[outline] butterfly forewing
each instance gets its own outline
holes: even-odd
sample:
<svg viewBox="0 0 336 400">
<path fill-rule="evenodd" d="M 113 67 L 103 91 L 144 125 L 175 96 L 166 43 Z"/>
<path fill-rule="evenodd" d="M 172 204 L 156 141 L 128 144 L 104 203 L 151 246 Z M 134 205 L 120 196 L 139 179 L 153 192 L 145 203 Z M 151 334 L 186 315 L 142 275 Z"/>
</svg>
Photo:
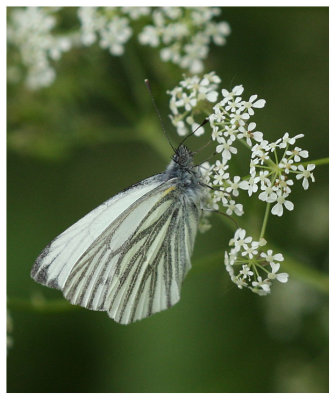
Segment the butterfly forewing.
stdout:
<svg viewBox="0 0 336 400">
<path fill-rule="evenodd" d="M 171 306 L 179 300 L 182 280 L 190 267 L 190 258 L 198 224 L 198 206 L 192 201 L 186 201 L 181 194 L 174 178 L 166 181 L 161 174 L 144 181 L 112 198 L 80 220 L 58 237 L 45 249 L 37 260 L 32 271 L 32 277 L 40 283 L 61 289 L 70 302 L 90 309 L 107 311 L 110 317 L 121 323 L 126 324 L 148 316 Z"/>
</svg>

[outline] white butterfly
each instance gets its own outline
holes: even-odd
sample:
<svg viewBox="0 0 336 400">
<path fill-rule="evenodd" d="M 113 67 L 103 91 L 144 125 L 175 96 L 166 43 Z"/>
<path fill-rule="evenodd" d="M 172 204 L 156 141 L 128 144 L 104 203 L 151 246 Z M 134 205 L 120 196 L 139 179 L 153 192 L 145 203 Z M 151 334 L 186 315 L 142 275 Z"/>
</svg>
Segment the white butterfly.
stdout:
<svg viewBox="0 0 336 400">
<path fill-rule="evenodd" d="M 191 266 L 190 261 L 201 211 L 201 202 L 205 194 L 199 167 L 193 165 L 191 150 L 180 144 L 165 172 L 144 180 L 113 197 L 85 216 L 52 241 L 43 251 L 35 262 L 31 272 L 32 278 L 41 284 L 61 290 L 70 302 L 92 310 L 106 311 L 111 318 L 120 323 L 127 324 L 144 318 L 170 307 L 179 301 L 182 282 Z"/>
</svg>

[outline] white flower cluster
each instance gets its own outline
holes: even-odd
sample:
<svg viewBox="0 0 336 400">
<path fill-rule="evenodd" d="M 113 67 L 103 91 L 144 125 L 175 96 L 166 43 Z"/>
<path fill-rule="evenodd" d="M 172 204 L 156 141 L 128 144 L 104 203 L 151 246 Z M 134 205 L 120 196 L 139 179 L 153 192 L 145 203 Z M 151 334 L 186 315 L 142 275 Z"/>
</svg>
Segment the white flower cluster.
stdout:
<svg viewBox="0 0 336 400">
<path fill-rule="evenodd" d="M 137 7 L 132 11 L 129 6 L 124 8 L 116 7 L 80 7 L 78 11 L 78 16 L 81 23 L 81 29 L 80 36 L 82 44 L 86 46 L 92 45 L 99 37 L 99 43 L 102 48 L 108 48 L 112 55 L 119 56 L 124 53 L 124 44 L 128 41 L 132 34 L 132 30 L 130 26 L 130 19 L 136 19 L 143 15 L 147 15 L 150 11 L 150 9 L 146 7 Z"/>
<path fill-rule="evenodd" d="M 203 68 L 203 60 L 207 57 L 211 41 L 218 45 L 223 45 L 230 32 L 230 26 L 225 22 L 212 22 L 213 18 L 220 14 L 220 9 L 211 7 L 157 7 L 153 8 L 145 7 L 81 7 L 78 13 L 81 24 L 81 40 L 84 45 L 91 45 L 100 37 L 99 43 L 101 47 L 108 48 L 113 55 L 121 55 L 124 51 L 124 46 L 131 36 L 133 31 L 130 25 L 131 20 L 139 19 L 144 16 L 146 21 L 151 17 L 151 24 L 145 25 L 139 34 L 138 39 L 141 44 L 161 48 L 160 55 L 163 61 L 170 61 L 194 73 L 201 72 Z"/>
<path fill-rule="evenodd" d="M 309 163 L 306 169 L 300 164 L 301 158 L 308 158 L 308 151 L 294 146 L 297 139 L 302 138 L 302 134 L 291 137 L 286 132 L 282 138 L 274 142 L 269 142 L 263 138 L 263 133 L 256 130 L 256 123 L 248 121 L 254 114 L 254 109 L 263 108 L 266 102 L 262 99 L 258 99 L 257 95 L 250 96 L 249 101 L 244 101 L 241 96 L 244 90 L 243 85 L 235 86 L 232 91 L 222 90 L 223 99 L 213 107 L 214 113 L 209 117 L 213 139 L 217 141 L 216 151 L 222 155 L 223 164 L 228 162 L 233 154 L 237 154 L 237 148 L 231 145 L 238 139 L 248 147 L 251 153 L 249 177 L 242 182 L 240 188 L 248 191 L 249 196 L 259 191 L 258 197 L 262 202 L 275 203 L 271 210 L 272 215 L 282 216 L 284 207 L 288 210 L 293 210 L 294 204 L 286 198 L 290 195 L 293 182 L 289 174 L 296 175 L 296 179 L 303 179 L 303 189 L 308 189 L 310 179 L 314 182 L 313 170 L 316 166 Z"/>
<path fill-rule="evenodd" d="M 214 22 L 213 19 L 221 13 L 220 8 L 212 7 L 79 7 L 77 12 L 80 24 L 79 29 L 73 29 L 62 34 L 55 33 L 56 17 L 61 21 L 63 7 L 22 7 L 11 10 L 9 14 L 8 33 L 8 43 L 19 51 L 22 64 L 27 70 L 27 83 L 30 88 L 35 89 L 49 85 L 55 80 L 55 71 L 50 61 L 58 60 L 64 52 L 75 46 L 89 46 L 97 42 L 101 48 L 108 49 L 113 56 L 121 56 L 124 52 L 126 44 L 135 31 L 140 44 L 159 48 L 161 59 L 166 62 L 172 62 L 193 73 L 197 73 L 203 71 L 203 62 L 208 54 L 210 44 L 224 45 L 227 37 L 230 33 L 230 28 L 227 22 Z M 18 72 L 16 67 L 9 66 L 8 77 L 17 80 Z"/>
<path fill-rule="evenodd" d="M 162 60 L 172 62 L 184 69 L 188 69 L 192 73 L 198 73 L 204 70 L 203 61 L 207 56 L 209 51 L 209 46 L 212 40 L 217 45 L 224 45 L 226 41 L 226 37 L 230 34 L 230 25 L 226 22 L 213 22 L 212 19 L 220 14 L 220 9 L 213 7 L 162 7 L 154 10 L 152 16 L 153 24 L 145 26 L 143 30 L 139 35 L 139 39 L 140 43 L 156 47 L 161 47 L 160 54 Z"/>
<path fill-rule="evenodd" d="M 271 291 L 271 286 L 274 280 L 284 283 L 288 281 L 288 273 L 279 273 L 280 266 L 280 262 L 284 261 L 284 256 L 280 253 L 274 255 L 272 250 L 262 251 L 262 249 L 267 243 L 265 239 L 254 241 L 251 236 L 246 236 L 246 231 L 240 228 L 235 231 L 234 237 L 230 240 L 229 244 L 231 248 L 229 252 L 225 252 L 224 261 L 226 268 L 233 282 L 241 289 L 245 287 L 260 295 L 268 295 Z"/>
<path fill-rule="evenodd" d="M 288 133 L 273 143 L 264 139 L 263 133 L 257 130 L 255 122 L 249 121 L 257 109 L 264 108 L 266 101 L 258 98 L 257 94 L 251 96 L 245 101 L 242 96 L 244 89 L 242 85 L 235 86 L 232 91 L 222 90 L 222 99 L 213 106 L 211 103 L 216 102 L 219 94 L 218 87 L 221 79 L 212 72 L 201 77 L 195 76 L 183 79 L 179 85 L 169 92 L 170 98 L 171 120 L 176 127 L 179 135 L 184 135 L 188 133 L 188 124 L 193 132 L 201 121 L 195 121 L 195 117 L 208 112 L 208 118 L 210 123 L 212 140 L 216 143 L 216 152 L 220 158 L 213 164 L 206 164 L 202 166 L 206 184 L 214 189 L 208 208 L 218 209 L 220 205 L 224 207 L 228 215 L 235 214 L 239 216 L 243 214 L 243 206 L 235 201 L 241 189 L 247 191 L 249 196 L 258 193 L 259 200 L 273 204 L 271 211 L 272 215 L 282 216 L 284 209 L 293 210 L 294 205 L 288 198 L 294 181 L 289 177 L 295 175 L 297 180 L 302 179 L 303 188 L 308 189 L 310 180 L 314 182 L 313 170 L 316 165 L 308 164 L 306 168 L 300 163 L 301 159 L 308 157 L 308 151 L 295 146 L 296 140 L 304 136 L 302 134 L 290 137 Z M 243 178 L 237 175 L 231 176 L 229 169 L 230 160 L 238 154 L 238 145 L 242 145 L 250 150 L 249 174 Z M 194 135 L 198 136 L 204 133 L 204 128 L 198 128 Z"/>
<path fill-rule="evenodd" d="M 218 95 L 218 86 L 221 81 L 219 77 L 213 72 L 207 73 L 201 78 L 197 76 L 187 77 L 180 81 L 179 85 L 172 90 L 166 92 L 171 96 L 170 101 L 170 107 L 172 114 L 169 116 L 173 124 L 177 128 L 177 132 L 180 136 L 184 136 L 197 128 L 202 121 L 197 122 L 194 118 L 195 114 L 197 114 L 197 108 L 202 108 L 207 106 L 207 103 L 213 103 L 217 101 Z M 204 132 L 204 128 L 200 127 L 195 133 L 196 136 L 201 136 Z"/>
<path fill-rule="evenodd" d="M 19 53 L 23 64 L 27 70 L 26 82 L 28 87 L 35 89 L 50 85 L 55 80 L 55 72 L 50 62 L 59 59 L 63 53 L 71 48 L 72 44 L 71 37 L 62 35 L 56 35 L 52 32 L 56 24 L 56 19 L 54 15 L 58 10 L 57 8 L 47 7 L 27 7 L 13 10 L 10 14 L 10 21 L 8 25 L 7 34 L 8 42 L 10 46 L 15 46 Z"/>
</svg>

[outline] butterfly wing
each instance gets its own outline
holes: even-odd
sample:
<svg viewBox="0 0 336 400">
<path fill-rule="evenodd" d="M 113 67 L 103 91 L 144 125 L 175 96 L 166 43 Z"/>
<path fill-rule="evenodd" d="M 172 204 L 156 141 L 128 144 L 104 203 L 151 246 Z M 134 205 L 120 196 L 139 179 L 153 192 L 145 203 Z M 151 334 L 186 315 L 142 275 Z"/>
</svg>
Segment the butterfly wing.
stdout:
<svg viewBox="0 0 336 400">
<path fill-rule="evenodd" d="M 182 280 L 190 267 L 190 259 L 198 223 L 198 205 L 187 201 L 179 195 L 175 178 L 165 181 L 161 174 L 146 180 L 109 200 L 83 218 L 55 239 L 42 253 L 36 261 L 32 271 L 32 277 L 40 283 L 62 290 L 64 295 L 71 303 L 95 310 L 107 311 L 110 317 L 119 322 L 125 324 L 141 319 L 171 306 L 179 300 Z"/>
</svg>

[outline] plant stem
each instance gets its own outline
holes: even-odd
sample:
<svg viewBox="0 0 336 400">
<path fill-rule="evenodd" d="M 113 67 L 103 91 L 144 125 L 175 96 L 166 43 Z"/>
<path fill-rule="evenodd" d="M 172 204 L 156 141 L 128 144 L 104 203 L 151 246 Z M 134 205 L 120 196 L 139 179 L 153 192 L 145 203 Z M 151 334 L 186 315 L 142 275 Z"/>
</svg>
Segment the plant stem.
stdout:
<svg viewBox="0 0 336 400">
<path fill-rule="evenodd" d="M 267 203 L 264 216 L 262 227 L 260 235 L 259 240 L 263 238 L 264 238 L 266 228 L 269 214 L 271 203 Z"/>
<path fill-rule="evenodd" d="M 318 160 L 313 160 L 302 162 L 296 163 L 298 166 L 299 164 L 304 166 L 310 164 L 320 165 L 324 165 L 329 164 L 329 157 L 325 157 L 327 158 L 316 159 Z"/>
</svg>

